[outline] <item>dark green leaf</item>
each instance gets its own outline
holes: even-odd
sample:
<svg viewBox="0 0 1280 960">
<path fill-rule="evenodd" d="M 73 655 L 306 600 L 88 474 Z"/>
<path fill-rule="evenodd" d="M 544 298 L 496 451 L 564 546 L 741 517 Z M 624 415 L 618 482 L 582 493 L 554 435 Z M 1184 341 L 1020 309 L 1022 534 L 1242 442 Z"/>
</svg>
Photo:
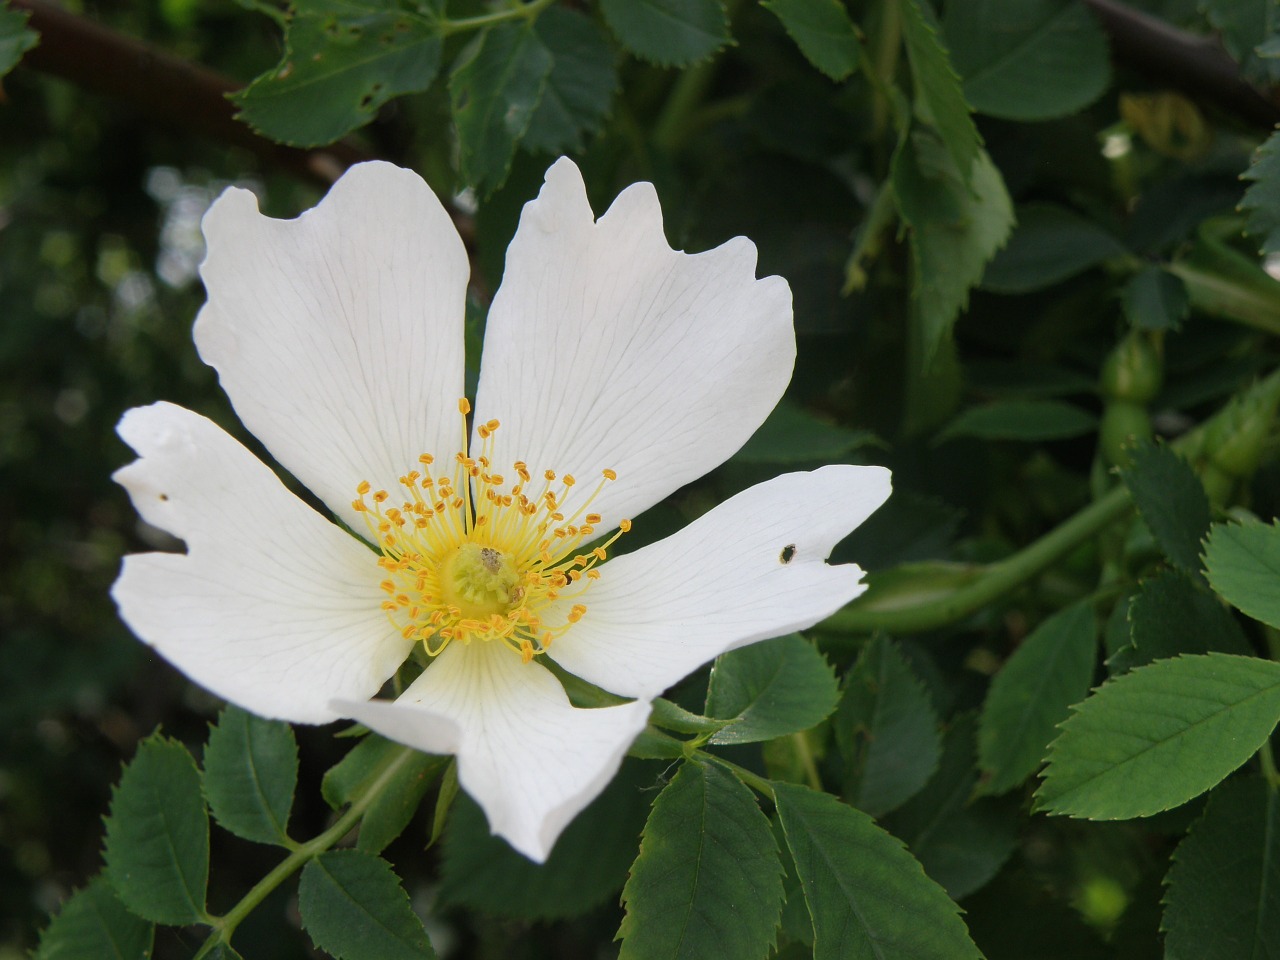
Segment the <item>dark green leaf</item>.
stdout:
<svg viewBox="0 0 1280 960">
<path fill-rule="evenodd" d="M 791 37 L 811 64 L 832 79 L 838 81 L 845 79 L 857 68 L 860 51 L 860 44 L 855 29 L 843 4 L 836 0 L 762 0 L 761 5 L 778 17 Z"/>
<path fill-rule="evenodd" d="M 662 66 L 685 66 L 710 56 L 730 41 L 728 18 L 722 0 L 600 0 L 600 7 L 606 22 L 623 46 L 639 57 Z"/>
<path fill-rule="evenodd" d="M 1038 806 L 1047 812 L 1091 819 L 1123 819 L 1146 816 L 1177 806 L 1213 787 L 1250 757 L 1268 737 L 1280 716 L 1280 663 L 1217 653 L 1160 660 L 1108 681 L 1074 710 L 1051 747 L 1044 782 L 1037 794 Z"/>
<path fill-rule="evenodd" d="M 340 960 L 433 960 L 435 955 L 421 923 L 412 910 L 407 895 L 389 864 L 376 856 L 357 850 L 338 850 L 321 854 L 303 869 L 298 887 L 298 901 L 302 924 L 317 947 Z"/>
<path fill-rule="evenodd" d="M 749 789 L 715 764 L 686 762 L 654 803 L 644 829 L 639 853 L 622 894 L 627 913 L 617 935 L 623 942 L 618 960 L 762 960 L 772 947 L 783 904 L 782 867 L 772 831 Z"/>
<path fill-rule="evenodd" d="M 695 714 L 664 698 L 659 697 L 653 701 L 653 708 L 650 718 L 650 723 L 665 730 L 671 730 L 679 733 L 696 734 L 715 732 L 734 721 L 711 718 Z"/>
<path fill-rule="evenodd" d="M 968 0 L 947 5 L 943 27 L 954 65 L 964 79 L 964 95 L 978 112 L 1006 119 L 1030 121 L 1052 119 L 1078 111 L 1100 97 L 1110 82 L 1109 53 L 1106 37 L 1089 8 L 1073 0 Z"/>
<path fill-rule="evenodd" d="M 1240 63 L 1246 76 L 1257 84 L 1268 85 L 1280 82 L 1280 63 L 1274 59 L 1275 53 L 1268 55 L 1258 49 L 1280 33 L 1280 10 L 1273 0 L 1199 0 L 1198 6 L 1207 16 L 1212 26 L 1219 32 L 1221 41 L 1233 58 Z"/>
<path fill-rule="evenodd" d="M 425 793 L 452 758 L 415 752 L 383 787 L 362 818 L 357 846 L 362 851 L 378 854 L 401 834 L 417 810 Z"/>
<path fill-rule="evenodd" d="M 181 925 L 204 919 L 209 857 L 209 823 L 199 772 L 192 757 L 182 744 L 156 734 L 142 742 L 115 789 L 106 823 L 105 856 L 107 878 L 127 908 L 135 914 L 158 923 Z"/>
<path fill-rule="evenodd" d="M 1125 255 L 1125 249 L 1115 237 L 1102 227 L 1064 207 L 1046 203 L 1033 203 L 1018 207 L 1017 224 L 1005 249 L 995 255 L 982 277 L 982 289 L 1011 294 L 1028 292 L 1056 284 L 1109 259 Z"/>
<path fill-rule="evenodd" d="M 819 460 L 828 462 L 838 459 L 853 450 L 874 443 L 874 437 L 866 431 L 851 430 L 826 422 L 799 405 L 783 399 L 766 420 L 734 457 L 737 461 L 749 463 L 802 463 Z"/>
<path fill-rule="evenodd" d="M 1096 660 L 1098 625 L 1090 603 L 1083 602 L 1062 610 L 1040 624 L 1001 668 L 991 685 L 979 720 L 978 759 L 985 778 L 981 789 L 987 794 L 999 794 L 1019 785 L 1039 767 L 1058 724 L 1068 716 L 1070 707 L 1088 694 Z"/>
<path fill-rule="evenodd" d="M 435 25 L 387 0 L 334 0 L 325 4 L 307 5 L 287 21 L 284 55 L 280 63 L 233 97 L 240 109 L 239 118 L 270 139 L 297 146 L 315 146 L 331 143 L 348 132 L 372 120 L 381 104 L 394 97 L 427 89 L 438 72 L 442 43 Z"/>
<path fill-rule="evenodd" d="M 886 818 L 884 826 L 905 842 L 930 877 L 940 884 L 954 900 L 966 897 L 990 881 L 1015 849 L 1022 819 L 1016 806 L 1007 801 L 990 798 L 973 799 L 978 777 L 974 764 L 976 749 L 974 716 L 966 713 L 955 720 L 945 736 L 942 757 L 934 774 L 920 792 Z"/>
<path fill-rule="evenodd" d="M 940 748 L 937 718 L 928 695 L 894 642 L 887 637 L 878 637 L 866 646 L 850 674 L 833 723 L 836 740 L 846 764 L 845 793 L 857 807 L 877 818 L 900 805 L 924 786 L 937 766 Z"/>
<path fill-rule="evenodd" d="M 223 827 L 241 837 L 263 843 L 280 843 L 287 839 L 287 828 L 297 780 L 298 759 L 297 746 L 292 730 L 286 722 L 263 720 L 233 705 L 225 708 L 210 733 L 204 756 L 204 792 L 214 816 Z"/>
<path fill-rule="evenodd" d="M 321 793 L 328 804 L 335 810 L 347 805 L 375 779 L 404 747 L 377 734 L 367 734 L 340 761 L 325 773 L 321 786 Z"/>
<path fill-rule="evenodd" d="M 1153 265 L 1145 268 L 1130 279 L 1125 286 L 1122 296 L 1122 304 L 1126 315 L 1134 328 L 1144 330 L 1175 330 L 1187 316 L 1189 309 L 1189 299 L 1184 282 L 1161 267 Z"/>
<path fill-rule="evenodd" d="M 603 793 L 570 823 L 556 843 L 546 863 L 538 865 L 512 850 L 505 840 L 491 835 L 483 813 L 470 797 L 459 796 L 444 834 L 440 897 L 445 905 L 463 906 L 487 916 L 532 921 L 542 921 L 575 916 L 616 897 L 627 877 L 654 794 L 654 783 L 664 765 L 628 760 Z"/>
<path fill-rule="evenodd" d="M 953 166 L 962 183 L 971 184 L 981 173 L 980 145 L 981 141 L 962 90 L 961 82 L 940 39 L 932 8 L 918 0 L 897 0 L 905 43 L 913 80 L 917 111 L 928 122 L 935 126 L 953 162 Z M 978 183 L 973 183 L 975 193 L 981 197 L 986 191 Z"/>
<path fill-rule="evenodd" d="M 1120 471 L 1140 513 L 1171 564 L 1192 575 L 1199 576 L 1201 543 L 1210 526 L 1210 506 L 1202 484 L 1189 465 L 1167 446 L 1142 443 L 1133 450 L 1131 462 Z"/>
<path fill-rule="evenodd" d="M 151 956 L 153 937 L 152 924 L 133 915 L 125 909 L 104 879 L 98 877 L 68 899 L 41 935 L 33 960 L 145 960 Z"/>
<path fill-rule="evenodd" d="M 1166 882 L 1165 910 L 1161 926 L 1166 935 L 1166 960 L 1235 960 L 1270 957 L 1280 940 L 1280 794 L 1263 780 L 1251 778 L 1226 782 L 1211 794 L 1204 812 L 1177 849 Z"/>
<path fill-rule="evenodd" d="M 0 78 L 16 66 L 25 52 L 35 47 L 39 41 L 39 35 L 26 27 L 30 14 L 24 10 L 16 10 L 0 7 Z"/>
<path fill-rule="evenodd" d="M 1229 611 L 1208 592 L 1184 575 L 1172 570 L 1166 570 L 1144 581 L 1129 607 L 1131 650 L 1126 666 L 1132 667 L 1181 654 L 1201 654 L 1213 652 L 1247 655 L 1252 652 L 1244 633 Z"/>
<path fill-rule="evenodd" d="M 1205 547 L 1205 562 L 1209 582 L 1217 593 L 1242 612 L 1273 627 L 1280 628 L 1280 556 L 1280 526 L 1252 522 L 1241 524 L 1214 524 Z"/>
<path fill-rule="evenodd" d="M 989 440 L 1012 440 L 1032 442 L 1062 439 L 1089 434 L 1097 428 L 1097 420 L 1093 415 L 1079 407 L 1062 401 L 1025 399 L 998 401 L 983 406 L 967 408 L 939 432 L 937 440 L 966 436 Z"/>
<path fill-rule="evenodd" d="M 743 647 L 723 655 L 716 660 L 712 670 L 705 709 L 708 716 L 733 721 L 712 735 L 710 742 L 720 744 L 743 743 L 766 740 L 808 729 L 825 719 L 836 706 L 839 694 L 832 669 L 813 645 L 797 634 Z"/>
<path fill-rule="evenodd" d="M 581 151 L 585 135 L 596 132 L 608 113 L 618 82 L 615 54 L 604 31 L 591 19 L 575 11 L 555 6 L 541 14 L 535 23 L 535 33 L 553 58 L 553 67 L 547 78 L 546 87 L 524 137 L 523 146 L 530 151 L 539 151 L 556 156 L 569 151 Z"/>
<path fill-rule="evenodd" d="M 488 195 L 506 180 L 516 148 L 529 126 L 553 67 L 553 57 L 531 27 L 503 24 L 484 33 L 452 73 L 449 85 L 453 115 L 460 143 L 460 171 L 464 179 L 483 195 Z"/>
<path fill-rule="evenodd" d="M 829 796 L 798 785 L 779 783 L 774 785 L 778 815 L 800 879 L 814 928 L 813 960 L 976 960 L 981 956 L 968 936 L 956 906 L 923 871 L 898 840 L 881 830 L 867 815 Z"/>
</svg>

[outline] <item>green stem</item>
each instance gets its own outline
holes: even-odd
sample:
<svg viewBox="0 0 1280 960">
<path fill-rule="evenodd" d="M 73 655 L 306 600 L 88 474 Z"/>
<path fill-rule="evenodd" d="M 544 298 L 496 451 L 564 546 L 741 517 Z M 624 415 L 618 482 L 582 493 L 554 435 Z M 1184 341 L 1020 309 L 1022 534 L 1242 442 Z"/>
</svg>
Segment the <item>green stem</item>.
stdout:
<svg viewBox="0 0 1280 960">
<path fill-rule="evenodd" d="M 717 755 L 701 750 L 695 750 L 692 755 L 701 761 L 714 763 L 731 772 L 745 784 L 771 800 L 775 799 L 773 787 L 769 780 L 735 763 Z"/>
<path fill-rule="evenodd" d="M 365 791 L 354 799 L 348 808 L 331 827 L 311 840 L 298 845 L 290 854 L 242 897 L 229 911 L 214 922 L 214 929 L 197 954 L 195 960 L 205 955 L 219 943 L 228 943 L 237 926 L 277 887 L 312 859 L 335 845 L 356 826 L 369 806 L 415 751 L 405 747 L 389 757 L 384 766 Z"/>
<path fill-rule="evenodd" d="M 1280 790 L 1280 772 L 1277 768 L 1269 739 L 1263 743 L 1258 753 L 1263 774 L 1271 790 Z"/>
<path fill-rule="evenodd" d="M 677 79 L 654 125 L 652 137 L 654 144 L 662 149 L 673 153 L 685 139 L 692 128 L 690 119 L 700 105 L 713 78 L 716 65 L 715 60 L 709 59 L 697 63 L 684 71 Z"/>
<path fill-rule="evenodd" d="M 807 783 L 815 790 L 821 792 L 823 788 L 819 771 L 809 741 L 807 733 L 802 731 L 792 734 L 792 739 L 805 772 Z"/>
<path fill-rule="evenodd" d="M 457 33 L 486 28 L 502 22 L 521 19 L 532 20 L 544 9 L 553 4 L 556 0 L 531 0 L 531 2 L 518 4 L 509 9 L 472 17 L 456 19 L 443 19 L 437 23 L 440 34 L 446 36 Z"/>
</svg>

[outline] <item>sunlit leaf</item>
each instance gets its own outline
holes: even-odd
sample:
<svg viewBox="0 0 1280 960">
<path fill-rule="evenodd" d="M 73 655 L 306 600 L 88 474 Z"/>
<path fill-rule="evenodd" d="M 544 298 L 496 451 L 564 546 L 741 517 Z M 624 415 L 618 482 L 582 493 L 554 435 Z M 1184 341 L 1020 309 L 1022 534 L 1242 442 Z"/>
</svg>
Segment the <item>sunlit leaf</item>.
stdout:
<svg viewBox="0 0 1280 960">
<path fill-rule="evenodd" d="M 712 669 L 705 710 L 708 716 L 732 721 L 713 734 L 709 742 L 723 744 L 759 741 L 808 729 L 825 719 L 836 707 L 838 692 L 832 668 L 810 642 L 796 634 L 734 650 L 718 658 Z"/>
</svg>

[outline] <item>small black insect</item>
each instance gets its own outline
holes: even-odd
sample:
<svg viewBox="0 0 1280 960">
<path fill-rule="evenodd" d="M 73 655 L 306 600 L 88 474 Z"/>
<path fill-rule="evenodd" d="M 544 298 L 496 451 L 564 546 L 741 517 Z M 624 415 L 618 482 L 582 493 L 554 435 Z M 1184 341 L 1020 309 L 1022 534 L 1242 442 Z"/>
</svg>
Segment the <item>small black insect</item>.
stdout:
<svg viewBox="0 0 1280 960">
<path fill-rule="evenodd" d="M 782 549 L 779 558 L 780 562 L 785 565 L 790 563 L 796 552 L 796 544 L 789 544 Z"/>
</svg>

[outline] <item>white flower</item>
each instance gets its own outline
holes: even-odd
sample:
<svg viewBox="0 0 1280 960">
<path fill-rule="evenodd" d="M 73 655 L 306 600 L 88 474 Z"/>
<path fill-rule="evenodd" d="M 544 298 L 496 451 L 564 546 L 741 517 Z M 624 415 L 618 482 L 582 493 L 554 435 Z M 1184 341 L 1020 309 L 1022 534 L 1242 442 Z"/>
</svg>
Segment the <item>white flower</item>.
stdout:
<svg viewBox="0 0 1280 960">
<path fill-rule="evenodd" d="M 672 537 L 603 562 L 587 546 L 728 458 L 760 425 L 788 385 L 795 354 L 789 287 L 779 276 L 755 280 L 755 246 L 741 237 L 697 256 L 669 249 L 652 185 L 633 184 L 597 222 L 576 165 L 563 158 L 551 167 L 539 197 L 525 206 L 488 319 L 470 450 L 465 429 L 463 317 L 469 258 L 442 205 L 416 174 L 379 162 L 350 169 L 319 206 L 290 222 L 264 218 L 248 191 L 229 188 L 205 215 L 207 302 L 196 321 L 195 340 L 248 429 L 345 524 L 383 547 L 379 553 L 309 507 L 237 441 L 206 418 L 167 402 L 128 411 L 118 430 L 140 458 L 116 473 L 144 520 L 185 540 L 187 553 L 127 556 L 112 595 L 133 631 L 186 674 L 225 699 L 264 716 L 317 724 L 348 716 L 416 749 L 457 755 L 459 782 L 484 808 L 492 830 L 533 860 L 545 860 L 562 828 L 608 783 L 661 691 L 719 653 L 814 624 L 863 591 L 859 567 L 825 563 L 831 548 L 889 496 L 887 470 L 844 465 L 780 476 L 729 499 Z M 542 658 L 633 702 L 601 709 L 574 709 Z M 395 702 L 370 700 L 419 643 L 432 655 L 429 665 Z"/>
</svg>

